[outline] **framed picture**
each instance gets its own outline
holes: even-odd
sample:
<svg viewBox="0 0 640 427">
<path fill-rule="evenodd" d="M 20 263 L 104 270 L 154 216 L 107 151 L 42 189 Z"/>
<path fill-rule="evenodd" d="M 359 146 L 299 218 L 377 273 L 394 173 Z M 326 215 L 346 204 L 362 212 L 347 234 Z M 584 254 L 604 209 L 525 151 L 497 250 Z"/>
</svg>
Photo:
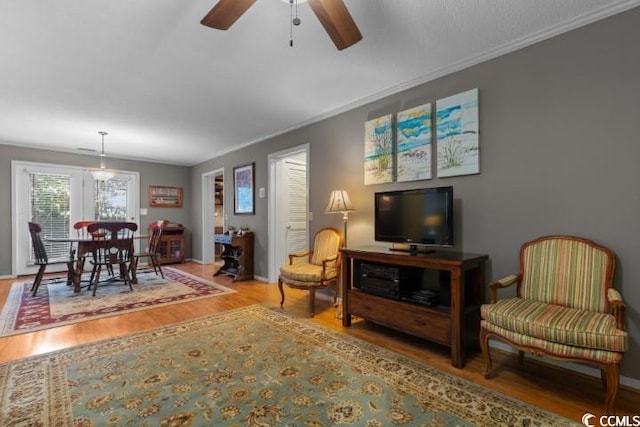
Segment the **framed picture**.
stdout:
<svg viewBox="0 0 640 427">
<path fill-rule="evenodd" d="M 444 177 L 476 174 L 480 172 L 479 157 L 479 115 L 478 88 L 438 100 L 436 104 L 437 172 L 438 177 Z"/>
<path fill-rule="evenodd" d="M 182 187 L 153 186 L 149 186 L 149 207 L 182 207 L 183 203 L 183 191 Z"/>
<path fill-rule="evenodd" d="M 397 114 L 397 135 L 396 139 L 397 147 L 397 181 L 400 182 L 430 179 L 432 178 L 431 166 L 432 162 L 432 111 L 431 104 L 429 103 L 414 108 L 402 111 Z"/>
<path fill-rule="evenodd" d="M 254 175 L 255 163 L 251 163 L 243 166 L 234 167 L 233 170 L 234 192 L 234 214 L 254 214 L 255 191 L 254 190 L 255 179 Z"/>
<path fill-rule="evenodd" d="M 393 134 L 392 129 L 393 119 L 393 115 L 386 115 L 366 122 L 365 123 L 364 165 L 364 184 L 367 185 L 393 182 L 393 169 L 394 165 L 393 150 Z"/>
</svg>

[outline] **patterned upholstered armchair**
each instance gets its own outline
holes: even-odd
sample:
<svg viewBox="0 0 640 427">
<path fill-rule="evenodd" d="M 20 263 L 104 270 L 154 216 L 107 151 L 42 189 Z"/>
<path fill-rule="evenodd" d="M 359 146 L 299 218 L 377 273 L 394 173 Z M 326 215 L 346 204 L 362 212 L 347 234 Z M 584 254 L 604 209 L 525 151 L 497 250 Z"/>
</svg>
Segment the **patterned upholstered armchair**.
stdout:
<svg viewBox="0 0 640 427">
<path fill-rule="evenodd" d="M 323 228 L 317 232 L 314 238 L 314 246 L 312 251 L 289 254 L 289 264 L 281 267 L 278 282 L 279 289 L 281 296 L 281 309 L 285 299 L 283 284 L 293 288 L 309 290 L 310 294 L 309 308 L 313 318 L 315 310 L 315 290 L 334 285 L 334 305 L 337 300 L 338 282 L 340 274 L 340 263 L 341 259 L 339 251 L 343 244 L 343 236 L 334 228 Z"/>
<path fill-rule="evenodd" d="M 566 236 L 548 236 L 524 244 L 520 251 L 520 273 L 506 277 L 490 285 L 491 303 L 481 306 L 481 319 L 480 342 L 486 364 L 485 377 L 490 378 L 492 364 L 488 342 L 490 337 L 496 337 L 508 343 L 519 350 L 519 358 L 522 363 L 525 352 L 558 359 L 594 365 L 600 369 L 606 390 L 605 413 L 614 413 L 619 383 L 619 365 L 628 346 L 628 335 L 624 328 L 624 304 L 620 295 L 612 286 L 615 263 L 614 255 L 610 250 L 589 240 Z M 517 296 L 498 300 L 497 289 L 517 284 Z"/>
</svg>

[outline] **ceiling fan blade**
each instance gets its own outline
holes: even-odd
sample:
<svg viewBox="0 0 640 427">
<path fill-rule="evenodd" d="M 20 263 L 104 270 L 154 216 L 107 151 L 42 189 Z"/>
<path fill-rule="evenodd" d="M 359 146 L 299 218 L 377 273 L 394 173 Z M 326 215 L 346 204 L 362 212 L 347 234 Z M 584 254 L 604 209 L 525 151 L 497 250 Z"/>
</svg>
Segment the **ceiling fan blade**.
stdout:
<svg viewBox="0 0 640 427">
<path fill-rule="evenodd" d="M 362 36 L 358 28 L 343 1 L 344 0 L 309 0 L 309 5 L 336 46 L 340 50 L 347 48 L 361 40 Z"/>
<path fill-rule="evenodd" d="M 218 2 L 201 21 L 201 24 L 213 28 L 221 30 L 226 30 L 241 16 L 257 1 L 255 0 L 219 0 Z"/>
</svg>

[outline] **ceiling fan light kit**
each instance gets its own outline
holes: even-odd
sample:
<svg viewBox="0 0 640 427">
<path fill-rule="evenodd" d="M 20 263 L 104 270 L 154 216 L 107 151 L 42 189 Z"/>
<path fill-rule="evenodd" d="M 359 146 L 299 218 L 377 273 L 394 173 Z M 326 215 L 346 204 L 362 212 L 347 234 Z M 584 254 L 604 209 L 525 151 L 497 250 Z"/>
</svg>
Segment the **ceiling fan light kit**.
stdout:
<svg viewBox="0 0 640 427">
<path fill-rule="evenodd" d="M 101 135 L 102 143 L 102 147 L 100 155 L 100 169 L 94 169 L 90 170 L 91 175 L 93 176 L 94 180 L 99 181 L 107 181 L 115 177 L 115 172 L 110 170 L 106 169 L 105 160 L 106 157 L 104 149 L 104 136 L 109 134 L 103 131 L 97 132 Z"/>
<path fill-rule="evenodd" d="M 362 36 L 354 20 L 342 0 L 308 0 L 309 5 L 338 50 L 346 49 L 361 40 Z M 201 24 L 218 30 L 228 30 L 257 0 L 219 0 L 216 4 L 202 20 Z M 292 25 L 298 26 L 301 22 L 297 15 L 291 18 Z M 283 0 L 288 2 L 292 9 L 295 1 L 296 9 L 299 0 Z M 292 47 L 292 38 L 289 43 Z"/>
</svg>

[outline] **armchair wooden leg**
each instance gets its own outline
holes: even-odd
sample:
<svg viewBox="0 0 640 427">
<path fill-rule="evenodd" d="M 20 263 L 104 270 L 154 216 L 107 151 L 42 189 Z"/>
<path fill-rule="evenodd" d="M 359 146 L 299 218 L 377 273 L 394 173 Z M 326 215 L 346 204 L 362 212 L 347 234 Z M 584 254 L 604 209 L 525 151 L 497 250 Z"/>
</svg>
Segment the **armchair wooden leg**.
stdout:
<svg viewBox="0 0 640 427">
<path fill-rule="evenodd" d="M 619 385 L 619 365 L 615 364 L 616 365 L 608 365 L 602 368 L 606 384 L 605 414 L 615 414 L 616 401 Z"/>
<path fill-rule="evenodd" d="M 485 379 L 489 379 L 491 377 L 492 365 L 492 361 L 489 346 L 489 333 L 485 328 L 481 328 L 479 339 L 481 349 L 485 363 L 485 370 L 483 374 Z"/>
<path fill-rule="evenodd" d="M 310 291 L 310 298 L 309 305 L 310 309 L 311 317 L 314 317 L 315 313 L 315 289 L 316 288 L 312 287 L 308 290 Z"/>
<path fill-rule="evenodd" d="M 278 285 L 279 291 L 281 295 L 280 307 L 283 308 L 283 304 L 285 299 L 285 297 L 283 289 L 283 283 L 281 279 L 279 277 L 278 281 Z"/>
</svg>

